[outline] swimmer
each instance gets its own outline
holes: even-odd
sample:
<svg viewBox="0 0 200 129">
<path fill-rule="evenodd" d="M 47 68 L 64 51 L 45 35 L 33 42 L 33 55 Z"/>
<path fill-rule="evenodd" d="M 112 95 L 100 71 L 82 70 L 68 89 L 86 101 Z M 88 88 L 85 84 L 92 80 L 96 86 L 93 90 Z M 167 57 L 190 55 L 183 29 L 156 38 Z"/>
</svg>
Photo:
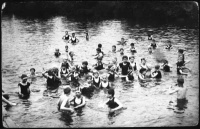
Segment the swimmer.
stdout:
<svg viewBox="0 0 200 129">
<path fill-rule="evenodd" d="M 71 75 L 70 73 L 71 77 L 71 85 L 76 87 L 80 86 L 79 79 L 79 75 L 80 73 L 79 72 L 76 68 L 76 66 L 73 66 L 71 69 L 71 73 L 70 71 Z"/>
<path fill-rule="evenodd" d="M 97 59 L 97 63 L 93 65 L 94 69 L 99 70 L 105 69 L 104 68 L 104 62 L 103 64 L 101 59 Z"/>
<path fill-rule="evenodd" d="M 116 53 L 116 45 L 113 45 L 112 48 L 112 53 Z"/>
<path fill-rule="evenodd" d="M 70 100 L 69 98 L 71 93 L 71 88 L 69 87 L 67 87 L 63 90 L 64 92 L 60 97 L 57 104 L 58 111 L 65 112 L 69 112 L 71 114 L 75 111 L 71 108 L 70 107 L 69 99 Z"/>
<path fill-rule="evenodd" d="M 121 70 L 121 77 L 122 81 L 128 81 L 127 78 L 129 71 L 130 73 L 131 67 L 130 62 L 128 62 L 128 57 L 127 56 L 123 56 L 122 59 L 122 61 L 123 62 L 119 63 L 119 67 Z"/>
<path fill-rule="evenodd" d="M 181 63 L 184 67 L 185 63 L 185 59 L 184 50 L 183 49 L 179 49 L 178 52 L 178 62 L 176 63 L 180 62 L 180 65 Z"/>
<path fill-rule="evenodd" d="M 71 101 L 70 99 L 70 105 L 71 103 L 74 107 L 74 109 L 79 109 L 85 106 L 86 104 L 85 98 L 86 97 L 82 96 L 81 89 L 78 87 L 77 86 L 75 93 L 75 95 Z"/>
<path fill-rule="evenodd" d="M 65 31 L 65 35 L 63 37 L 64 40 L 70 40 L 70 34 L 69 36 L 68 31 Z"/>
<path fill-rule="evenodd" d="M 86 35 L 86 40 L 89 41 L 89 34 L 87 30 Z"/>
<path fill-rule="evenodd" d="M 148 34 L 148 40 L 153 40 L 153 36 L 150 34 Z"/>
<path fill-rule="evenodd" d="M 120 55 L 123 56 L 124 54 L 124 49 L 122 48 L 120 48 Z"/>
<path fill-rule="evenodd" d="M 132 70 L 136 71 L 137 70 L 137 66 L 135 61 L 135 57 L 134 56 L 130 56 L 129 58 L 130 64 L 132 68 Z"/>
<path fill-rule="evenodd" d="M 71 51 L 69 52 L 69 56 L 68 60 L 71 62 L 75 61 L 74 60 L 74 57 L 75 55 L 73 51 Z"/>
<path fill-rule="evenodd" d="M 109 107 L 109 110 L 110 108 L 109 113 L 113 113 L 118 110 L 123 108 L 123 106 L 120 101 L 116 98 L 115 97 L 115 92 L 113 88 L 110 88 L 108 91 L 108 95 L 107 96 L 108 100 L 104 103 Z"/>
<path fill-rule="evenodd" d="M 84 85 L 80 86 L 81 90 L 82 90 L 82 94 L 86 96 L 91 97 L 95 87 L 94 88 L 92 81 L 93 83 L 92 76 L 91 75 L 87 75 L 86 78 L 86 83 L 85 81 Z"/>
<path fill-rule="evenodd" d="M 126 45 L 126 44 L 127 40 L 126 42 L 124 38 L 121 38 L 121 41 L 118 41 L 118 45 Z"/>
<path fill-rule="evenodd" d="M 153 39 L 150 45 L 153 49 L 156 49 L 157 45 L 155 40 Z"/>
<path fill-rule="evenodd" d="M 93 77 L 92 78 L 93 82 L 93 86 L 97 87 L 95 88 L 100 88 L 100 84 L 101 80 L 99 74 L 100 73 L 96 70 L 94 71 L 93 72 Z"/>
<path fill-rule="evenodd" d="M 50 70 L 43 72 L 42 76 L 43 74 L 43 78 L 44 76 L 47 80 L 47 91 L 49 91 L 49 90 L 53 92 L 54 90 L 56 92 L 57 91 L 59 86 L 61 85 L 61 81 L 60 77 L 57 76 L 57 73 L 54 72 L 56 71 Z"/>
<path fill-rule="evenodd" d="M 65 48 L 65 52 L 69 53 L 68 52 L 69 48 L 68 49 L 68 45 L 66 45 Z"/>
<path fill-rule="evenodd" d="M 141 64 L 139 65 L 141 70 L 141 68 L 147 69 L 145 70 L 147 71 L 151 70 L 151 69 L 146 63 L 146 59 L 145 58 L 141 58 Z"/>
<path fill-rule="evenodd" d="M 9 101 L 8 98 L 9 100 L 9 95 L 5 93 L 4 92 L 2 89 L 2 102 L 4 102 L 9 106 L 13 106 L 18 105 L 16 103 L 12 102 Z"/>
<path fill-rule="evenodd" d="M 188 100 L 186 99 L 187 87 L 183 85 L 184 83 L 184 79 L 183 78 L 179 78 L 177 79 L 178 87 L 174 89 L 171 87 L 170 86 L 169 93 L 170 94 L 177 93 L 177 103 L 176 108 L 177 106 L 178 110 L 183 110 L 184 109 L 186 104 L 187 104 Z"/>
<path fill-rule="evenodd" d="M 31 92 L 30 91 L 30 82 L 27 82 L 28 76 L 26 74 L 22 74 L 21 78 L 22 80 L 18 85 L 19 91 L 18 91 L 20 99 L 21 98 L 28 98 L 29 97 Z"/>
<path fill-rule="evenodd" d="M 61 54 L 59 51 L 59 49 L 55 49 L 55 53 L 54 54 L 57 59 Z"/>
<path fill-rule="evenodd" d="M 82 76 L 89 73 L 91 70 L 92 69 L 88 68 L 88 62 L 87 61 L 83 61 L 82 64 L 79 69 L 80 69 L 80 76 Z"/>
<path fill-rule="evenodd" d="M 155 66 L 155 70 L 151 72 L 151 77 L 154 78 L 158 79 L 162 78 L 162 75 L 160 69 L 159 71 L 160 67 L 161 66 L 157 65 Z"/>
<path fill-rule="evenodd" d="M 96 50 L 97 54 L 92 56 L 95 56 L 94 60 L 95 59 L 101 59 L 102 61 L 103 57 L 103 54 L 100 48 L 97 48 Z"/>
<path fill-rule="evenodd" d="M 98 44 L 98 47 L 101 51 L 103 55 L 105 55 L 102 49 L 102 44 Z"/>
<path fill-rule="evenodd" d="M 75 33 L 72 33 L 72 36 L 70 40 L 72 44 L 78 43 L 80 41 L 76 38 Z"/>
<path fill-rule="evenodd" d="M 36 79 L 37 77 L 41 77 L 41 75 L 36 74 L 35 71 L 36 71 L 35 68 L 31 68 L 30 71 L 30 75 L 27 77 L 31 79 L 31 83 L 33 83 Z"/>
<path fill-rule="evenodd" d="M 172 45 L 171 42 L 172 44 L 171 40 L 168 40 L 168 45 L 164 48 L 169 50 L 172 49 Z"/>
<path fill-rule="evenodd" d="M 172 68 L 172 67 L 169 63 L 168 65 L 168 61 L 166 60 L 164 60 L 162 66 L 161 64 L 161 69 L 165 72 L 170 72 L 170 68 Z"/>
<path fill-rule="evenodd" d="M 183 62 L 179 62 L 175 63 L 177 64 L 177 74 L 180 75 L 188 75 L 190 73 L 187 73 L 183 72 L 183 69 L 188 69 L 190 72 L 190 70 L 183 65 Z"/>
<path fill-rule="evenodd" d="M 101 79 L 102 79 L 100 83 L 100 89 L 109 89 L 111 86 L 110 81 L 109 83 L 108 78 L 106 74 L 104 74 Z"/>
<path fill-rule="evenodd" d="M 130 46 L 131 46 L 130 51 L 132 54 L 136 53 L 136 50 L 134 46 L 134 43 L 131 43 Z"/>
<path fill-rule="evenodd" d="M 139 82 L 144 84 L 145 83 L 152 80 L 149 80 L 151 79 L 146 78 L 146 69 L 142 68 L 139 70 L 138 76 L 138 80 Z"/>
<path fill-rule="evenodd" d="M 149 48 L 148 46 L 148 50 L 149 54 L 152 54 L 153 49 L 152 49 L 151 45 Z"/>
</svg>

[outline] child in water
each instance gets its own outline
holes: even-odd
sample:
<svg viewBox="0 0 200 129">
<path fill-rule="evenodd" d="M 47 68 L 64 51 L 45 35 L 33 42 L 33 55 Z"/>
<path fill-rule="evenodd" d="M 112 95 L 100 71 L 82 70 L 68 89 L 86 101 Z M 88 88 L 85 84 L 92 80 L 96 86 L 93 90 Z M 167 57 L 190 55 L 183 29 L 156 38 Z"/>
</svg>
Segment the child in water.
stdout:
<svg viewBox="0 0 200 129">
<path fill-rule="evenodd" d="M 110 81 L 109 83 L 108 78 L 106 74 L 105 73 L 102 77 L 102 81 L 100 83 L 100 89 L 109 89 L 111 86 Z"/>
<path fill-rule="evenodd" d="M 157 66 L 156 64 L 155 69 L 152 73 L 151 71 L 151 76 L 152 78 L 161 79 L 162 77 L 161 71 L 159 70 L 160 66 L 158 64 Z"/>
<path fill-rule="evenodd" d="M 52 70 L 47 70 L 49 71 L 45 71 L 42 75 L 47 79 L 47 91 L 53 92 L 57 92 L 58 88 L 61 84 L 61 81 L 57 74 L 58 73 L 54 73 L 56 72 Z"/>
<path fill-rule="evenodd" d="M 112 48 L 112 53 L 116 53 L 116 45 L 113 45 Z"/>
<path fill-rule="evenodd" d="M 179 49 L 178 52 L 178 62 L 176 63 L 180 62 L 180 65 L 181 63 L 183 67 L 185 64 L 185 59 L 184 50 L 183 49 Z"/>
<path fill-rule="evenodd" d="M 129 81 L 127 79 L 129 78 L 127 78 L 129 73 L 131 69 L 130 61 L 129 63 L 128 61 L 128 57 L 127 56 L 123 56 L 122 58 L 122 62 L 120 63 L 119 64 L 119 68 L 121 68 L 121 77 L 122 81 Z"/>
<path fill-rule="evenodd" d="M 73 66 L 71 69 L 71 75 L 70 73 L 71 77 L 71 85 L 76 87 L 80 86 L 79 79 L 79 72 L 77 68 L 75 67 L 77 66 Z"/>
<path fill-rule="evenodd" d="M 105 69 L 104 68 L 104 66 L 101 59 L 97 59 L 97 63 L 93 65 L 94 69 L 99 70 Z"/>
<path fill-rule="evenodd" d="M 70 34 L 69 36 L 68 31 L 65 31 L 65 35 L 63 37 L 64 40 L 69 40 L 70 38 Z"/>
<path fill-rule="evenodd" d="M 116 98 L 115 98 L 114 94 L 115 95 L 114 89 L 112 88 L 111 87 L 108 91 L 107 99 L 108 97 L 108 99 L 105 103 L 109 108 L 109 110 L 110 108 L 109 113 L 111 113 L 111 114 L 118 110 L 123 108 L 123 106 L 120 101 Z"/>
<path fill-rule="evenodd" d="M 98 44 L 98 47 L 101 51 L 103 55 L 105 55 L 102 49 L 102 44 Z"/>
<path fill-rule="evenodd" d="M 148 34 L 148 40 L 153 40 L 153 38 L 151 34 Z"/>
<path fill-rule="evenodd" d="M 66 45 L 65 48 L 65 52 L 69 53 L 68 52 L 68 48 L 69 50 L 68 45 Z"/>
<path fill-rule="evenodd" d="M 183 85 L 184 83 L 184 79 L 183 78 L 179 78 L 177 79 L 178 87 L 174 89 L 171 88 L 173 87 L 170 87 L 169 94 L 177 93 L 177 103 L 176 108 L 177 106 L 178 110 L 183 110 L 185 107 L 188 101 L 187 102 L 186 95 L 187 91 L 187 87 Z"/>
<path fill-rule="evenodd" d="M 76 38 L 75 33 L 72 33 L 72 36 L 70 40 L 72 44 L 78 43 L 80 41 Z"/>
<path fill-rule="evenodd" d="M 90 97 L 91 97 L 95 87 L 94 88 L 92 81 L 93 83 L 92 76 L 91 75 L 87 75 L 86 78 L 86 83 L 80 87 L 83 95 Z"/>
<path fill-rule="evenodd" d="M 87 30 L 86 35 L 86 40 L 89 41 L 89 34 Z"/>
<path fill-rule="evenodd" d="M 162 65 L 161 66 L 161 70 L 162 68 L 164 72 L 170 72 L 170 70 L 171 66 L 169 65 L 167 60 L 164 60 Z"/>
<path fill-rule="evenodd" d="M 152 50 L 153 51 L 151 46 L 147 48 L 149 49 L 148 50 L 149 54 L 152 54 Z"/>
<path fill-rule="evenodd" d="M 70 113 L 68 114 L 71 114 L 75 111 L 71 108 L 70 107 L 69 97 L 71 93 L 71 88 L 69 87 L 67 87 L 63 90 L 64 92 L 60 97 L 58 101 L 57 107 L 58 109 L 58 111 Z"/>
<path fill-rule="evenodd" d="M 96 50 L 97 54 L 95 55 L 95 59 L 99 59 L 102 60 L 103 58 L 103 54 L 100 48 L 97 48 Z"/>
<path fill-rule="evenodd" d="M 58 58 L 61 54 L 59 51 L 60 50 L 56 48 L 55 51 L 54 55 L 56 55 L 54 56 Z"/>
<path fill-rule="evenodd" d="M 138 76 L 138 80 L 141 85 L 142 86 L 146 86 L 147 85 L 146 82 L 151 81 L 150 79 L 146 78 L 146 69 L 142 68 L 139 70 Z"/>
<path fill-rule="evenodd" d="M 18 94 L 19 92 L 19 97 L 22 98 L 28 98 L 30 95 L 30 90 L 29 86 L 30 88 L 30 84 L 31 83 L 27 82 L 28 76 L 26 74 L 22 74 L 21 79 L 23 80 L 18 84 L 19 90 Z"/>
<path fill-rule="evenodd" d="M 82 76 L 89 73 L 91 70 L 92 69 L 88 68 L 88 62 L 87 61 L 83 61 L 82 63 L 82 67 L 81 65 L 79 69 L 80 69 L 80 76 Z"/>
<path fill-rule="evenodd" d="M 100 73 L 96 70 L 94 71 L 93 72 L 93 77 L 92 78 L 93 82 L 93 86 L 97 88 L 100 88 L 100 84 L 101 80 L 99 74 Z"/>
<path fill-rule="evenodd" d="M 118 44 L 121 45 L 126 45 L 127 40 L 126 42 L 124 38 L 121 38 L 121 41 L 118 41 Z"/>
<path fill-rule="evenodd" d="M 155 40 L 153 39 L 150 45 L 153 49 L 156 49 L 157 45 Z"/>
<path fill-rule="evenodd" d="M 123 56 L 124 54 L 124 49 L 122 48 L 120 48 L 120 55 Z"/>
<path fill-rule="evenodd" d="M 131 43 L 130 46 L 131 46 L 130 51 L 132 54 L 136 53 L 136 50 L 134 46 L 134 43 Z"/>
<path fill-rule="evenodd" d="M 146 59 L 145 58 L 141 58 L 141 62 L 140 67 L 146 69 L 146 71 L 149 71 L 151 69 L 146 63 Z"/>
<path fill-rule="evenodd" d="M 170 40 L 168 40 L 168 45 L 164 48 L 169 50 L 172 49 L 172 45 Z"/>
<path fill-rule="evenodd" d="M 75 95 L 71 101 L 70 99 L 70 105 L 71 103 L 74 107 L 74 109 L 79 109 L 85 106 L 86 104 L 85 98 L 86 97 L 82 96 L 81 89 L 78 87 L 77 86 L 75 93 Z"/>
</svg>

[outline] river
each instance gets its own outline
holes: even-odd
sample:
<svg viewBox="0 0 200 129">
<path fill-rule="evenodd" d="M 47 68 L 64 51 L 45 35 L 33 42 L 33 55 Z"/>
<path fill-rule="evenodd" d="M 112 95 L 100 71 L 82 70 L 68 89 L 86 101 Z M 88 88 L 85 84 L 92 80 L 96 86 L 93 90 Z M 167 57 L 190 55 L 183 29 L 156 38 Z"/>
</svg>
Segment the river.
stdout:
<svg viewBox="0 0 200 129">
<path fill-rule="evenodd" d="M 12 120 L 21 128 L 30 127 L 116 127 L 149 127 L 172 126 L 193 126 L 198 124 L 199 118 L 199 38 L 198 36 L 199 30 L 173 26 L 162 26 L 158 27 L 144 26 L 134 26 L 130 21 L 113 19 L 114 20 L 94 21 L 81 22 L 62 16 L 56 16 L 45 18 L 26 18 L 13 15 L 3 15 L 2 20 L 2 89 L 6 92 L 10 93 L 10 100 L 19 104 L 7 109 Z M 77 45 L 73 45 L 69 44 L 69 49 L 75 53 L 75 64 L 81 64 L 82 61 L 87 60 L 90 65 L 96 63 L 92 55 L 96 53 L 97 44 L 101 43 L 104 54 L 112 50 L 112 45 L 116 45 L 119 40 L 123 37 L 128 40 L 128 45 L 124 47 L 126 56 L 131 54 L 128 51 L 131 42 L 135 42 L 135 46 L 137 50 L 135 62 L 140 63 L 140 58 L 145 57 L 149 65 L 154 66 L 157 58 L 166 58 L 173 67 L 170 73 L 162 73 L 162 80 L 157 85 L 152 81 L 153 86 L 149 88 L 140 87 L 137 78 L 132 85 L 124 86 L 118 78 L 114 83 L 115 92 L 116 96 L 127 109 L 122 111 L 115 117 L 109 118 L 107 109 L 100 106 L 102 102 L 106 100 L 106 96 L 103 92 L 97 93 L 91 98 L 87 98 L 87 103 L 81 115 L 73 114 L 70 121 L 63 118 L 60 113 L 54 113 L 57 109 L 57 104 L 58 98 L 43 97 L 46 82 L 45 78 L 39 77 L 35 83 L 30 86 L 41 91 L 39 92 L 32 92 L 29 100 L 23 100 L 19 99 L 16 93 L 19 90 L 17 85 L 20 81 L 19 77 L 23 73 L 29 73 L 29 69 L 33 67 L 36 69 L 36 73 L 41 74 L 42 68 L 46 68 L 60 63 L 60 60 L 54 57 L 55 48 L 59 48 L 61 53 L 65 55 L 65 46 L 67 43 L 62 38 L 66 30 L 70 33 L 75 32 L 77 37 L 80 41 Z M 184 85 L 188 87 L 187 96 L 188 102 L 186 111 L 181 114 L 176 113 L 172 110 L 166 109 L 171 99 L 176 100 L 176 94 L 170 95 L 163 91 L 167 89 L 169 85 L 173 85 L 176 83 L 177 75 L 176 71 L 177 51 L 179 47 L 186 49 L 185 58 L 191 61 L 186 66 L 191 69 L 191 76 L 185 76 L 185 81 Z M 147 50 L 149 43 L 147 39 L 147 30 L 152 29 L 154 38 L 157 41 L 159 53 L 150 55 Z M 163 49 L 168 39 L 172 41 L 173 48 L 170 51 Z M 88 30 L 90 36 L 90 40 L 86 41 L 84 32 Z M 102 61 L 106 63 L 113 58 L 108 56 Z M 135 41 L 136 36 L 142 37 L 142 40 Z M 122 47 L 117 45 L 117 51 Z M 121 57 L 118 57 L 118 61 L 121 62 Z M 58 92 L 63 92 L 61 87 Z"/>
</svg>

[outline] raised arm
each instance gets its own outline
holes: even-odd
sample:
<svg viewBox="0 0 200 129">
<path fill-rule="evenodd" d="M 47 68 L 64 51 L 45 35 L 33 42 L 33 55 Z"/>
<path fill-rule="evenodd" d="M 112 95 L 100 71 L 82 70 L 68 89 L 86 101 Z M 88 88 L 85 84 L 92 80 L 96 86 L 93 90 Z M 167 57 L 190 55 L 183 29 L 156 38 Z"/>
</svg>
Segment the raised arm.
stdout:
<svg viewBox="0 0 200 129">
<path fill-rule="evenodd" d="M 82 104 L 81 104 L 77 106 L 73 108 L 76 108 L 82 107 L 86 104 L 85 100 L 85 97 L 83 96 L 82 100 Z"/>
<path fill-rule="evenodd" d="M 115 98 L 114 100 L 119 106 L 115 108 L 110 110 L 110 112 L 113 112 L 122 108 L 123 108 L 123 106 L 121 102 L 117 99 Z"/>
</svg>

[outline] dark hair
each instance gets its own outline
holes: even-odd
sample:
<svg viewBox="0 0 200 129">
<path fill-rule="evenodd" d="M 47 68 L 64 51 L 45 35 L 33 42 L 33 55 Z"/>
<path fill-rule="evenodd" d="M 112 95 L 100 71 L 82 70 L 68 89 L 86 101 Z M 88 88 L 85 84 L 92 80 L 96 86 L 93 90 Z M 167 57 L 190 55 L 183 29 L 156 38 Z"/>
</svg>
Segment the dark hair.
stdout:
<svg viewBox="0 0 200 129">
<path fill-rule="evenodd" d="M 101 52 L 101 50 L 102 49 L 98 48 L 95 50 Z"/>
<path fill-rule="evenodd" d="M 125 49 L 121 48 L 120 47 L 120 51 Z"/>
<path fill-rule="evenodd" d="M 142 68 L 138 71 L 141 73 L 142 73 L 147 70 L 144 68 Z"/>
<path fill-rule="evenodd" d="M 102 44 L 98 44 L 98 47 L 101 48 L 102 46 Z"/>
<path fill-rule="evenodd" d="M 66 87 L 63 91 L 64 91 L 64 94 L 69 94 L 71 92 L 71 88 L 70 87 Z"/>
<path fill-rule="evenodd" d="M 134 43 L 129 44 L 132 46 L 134 46 Z"/>
<path fill-rule="evenodd" d="M 111 89 L 108 89 L 108 94 L 112 94 L 110 95 L 114 96 L 115 92 L 113 88 L 109 88 Z"/>
<path fill-rule="evenodd" d="M 116 48 L 116 45 L 111 46 L 114 47 Z"/>
<path fill-rule="evenodd" d="M 88 65 L 88 62 L 87 61 L 83 61 L 82 64 L 83 66 L 83 64 Z"/>
<path fill-rule="evenodd" d="M 157 65 L 156 64 L 155 69 L 159 69 L 160 67 L 161 66 Z"/>
<path fill-rule="evenodd" d="M 141 58 L 141 62 L 143 60 L 147 61 L 146 60 L 145 58 Z"/>
<path fill-rule="evenodd" d="M 35 73 L 35 68 L 31 68 L 30 71 L 33 70 L 34 70 Z"/>
<path fill-rule="evenodd" d="M 128 58 L 128 56 L 124 56 L 123 55 L 122 60 L 126 58 L 127 60 Z"/>
<path fill-rule="evenodd" d="M 22 74 L 21 77 L 21 79 L 28 77 L 26 74 Z"/>
<path fill-rule="evenodd" d="M 184 79 L 182 78 L 178 78 L 177 81 L 179 84 L 183 84 L 184 83 Z"/>
<path fill-rule="evenodd" d="M 179 49 L 178 52 L 183 53 L 185 51 L 183 49 Z"/>
<path fill-rule="evenodd" d="M 135 60 L 135 57 L 134 56 L 130 56 L 129 59 L 134 58 Z"/>
<path fill-rule="evenodd" d="M 88 75 L 84 78 L 88 79 L 90 76 L 92 79 L 92 76 L 90 75 Z"/>
<path fill-rule="evenodd" d="M 68 45 L 66 45 L 65 48 L 67 47 L 68 49 Z"/>
</svg>

